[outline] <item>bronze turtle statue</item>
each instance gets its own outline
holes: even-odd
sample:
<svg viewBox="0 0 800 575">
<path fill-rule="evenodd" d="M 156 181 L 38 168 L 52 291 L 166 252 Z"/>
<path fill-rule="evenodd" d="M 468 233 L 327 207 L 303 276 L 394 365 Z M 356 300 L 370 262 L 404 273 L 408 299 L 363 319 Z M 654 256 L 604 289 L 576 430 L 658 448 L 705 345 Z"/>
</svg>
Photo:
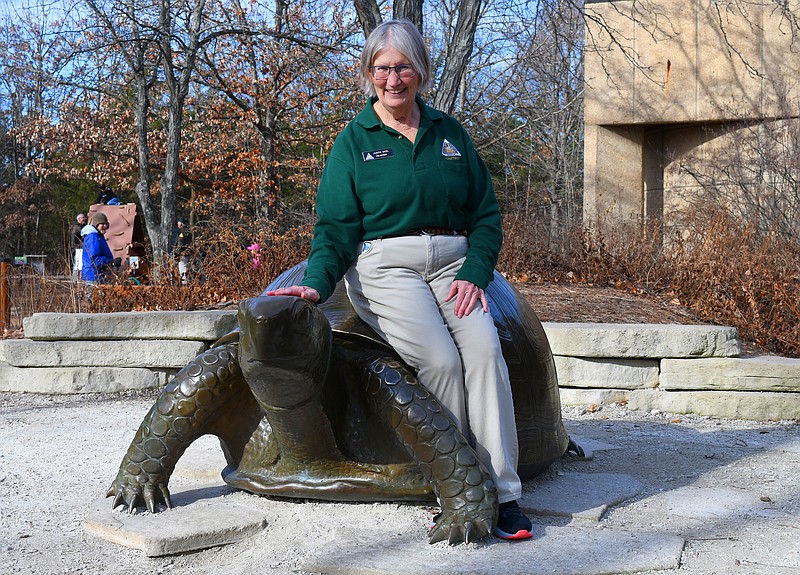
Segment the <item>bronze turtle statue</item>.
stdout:
<svg viewBox="0 0 800 575">
<path fill-rule="evenodd" d="M 115 506 L 125 504 L 131 512 L 139 505 L 157 512 L 160 503 L 171 509 L 168 481 L 178 459 L 192 442 L 206 433 L 218 436 L 228 465 L 221 473 L 227 484 L 258 494 L 342 501 L 439 501 L 442 510 L 429 534 L 430 543 L 447 540 L 452 544 L 477 540 L 491 533 L 497 517 L 497 498 L 494 484 L 469 443 L 432 395 L 417 381 L 412 370 L 355 313 L 340 282 L 333 296 L 319 306 L 297 297 L 261 296 L 239 303 L 239 327 L 189 363 L 169 382 L 142 422 L 107 494 Z M 573 446 L 563 426 L 554 360 L 542 325 L 524 298 L 497 272 L 486 291 L 511 377 L 519 444 L 519 473 L 523 481 L 537 475 Z M 305 261 L 280 275 L 265 291 L 299 283 L 305 268 Z"/>
</svg>

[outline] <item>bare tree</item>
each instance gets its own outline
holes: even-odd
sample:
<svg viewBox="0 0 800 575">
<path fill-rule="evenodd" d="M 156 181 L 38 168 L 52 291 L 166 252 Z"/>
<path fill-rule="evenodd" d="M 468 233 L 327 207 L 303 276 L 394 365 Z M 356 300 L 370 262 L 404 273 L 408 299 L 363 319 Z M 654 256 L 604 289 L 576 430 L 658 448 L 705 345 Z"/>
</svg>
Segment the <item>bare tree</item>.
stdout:
<svg viewBox="0 0 800 575">
<path fill-rule="evenodd" d="M 519 224 L 520 233 L 530 234 L 530 243 L 544 249 L 560 249 L 572 230 L 581 224 L 583 179 L 583 142 L 582 138 L 583 108 L 583 15 L 573 8 L 569 0 L 544 0 L 534 5 L 526 2 L 508 3 L 501 8 L 488 6 L 481 15 L 472 56 L 469 60 L 456 103 L 456 112 L 471 132 L 481 153 L 492 171 L 496 189 L 507 218 Z M 436 15 L 445 30 L 455 17 L 454 11 L 444 4 Z"/>
<path fill-rule="evenodd" d="M 140 203 L 156 259 L 165 251 L 167 246 L 162 240 L 162 226 L 151 193 L 153 173 L 150 145 L 148 138 L 151 107 L 151 91 L 159 78 L 159 69 L 163 55 L 159 48 L 158 27 L 145 20 L 145 15 L 138 12 L 135 0 L 129 0 L 106 6 L 94 0 L 84 0 L 94 17 L 93 26 L 101 32 L 98 36 L 110 40 L 89 46 L 90 50 L 117 51 L 127 66 L 128 77 L 134 93 L 134 113 L 138 158 L 138 180 L 135 190 Z M 168 199 L 162 210 L 168 212 L 173 202 Z M 76 42 L 75 51 L 80 51 L 82 45 Z"/>
<path fill-rule="evenodd" d="M 93 30 L 94 43 L 88 47 L 82 38 L 74 38 L 75 52 L 93 50 L 117 52 L 126 66 L 126 76 L 135 93 L 134 116 L 137 138 L 139 175 L 136 190 L 156 261 L 166 253 L 176 218 L 176 200 L 179 177 L 185 103 L 192 85 L 198 54 L 204 44 L 221 35 L 234 34 L 234 30 L 219 27 L 209 18 L 206 0 L 193 0 L 178 3 L 162 0 L 144 4 L 136 0 L 82 0 L 91 13 L 91 18 L 83 23 L 83 29 Z M 166 99 L 159 104 L 166 109 L 165 148 L 158 193 L 153 192 L 154 167 L 149 137 L 152 130 L 152 92 L 155 85 L 165 86 Z"/>
<path fill-rule="evenodd" d="M 463 79 L 472 50 L 476 30 L 480 21 L 481 0 L 458 0 L 456 8 L 457 18 L 452 28 L 445 31 L 447 49 L 444 60 L 444 68 L 439 77 L 435 97 L 432 103 L 434 107 L 451 114 L 454 109 L 457 95 Z M 366 37 L 382 21 L 376 0 L 353 0 Z M 423 33 L 423 0 L 403 0 L 393 3 L 393 14 L 395 18 L 405 18 L 411 20 Z"/>
<path fill-rule="evenodd" d="M 7 182 L 12 184 L 22 176 L 40 179 L 32 166 L 43 163 L 45 151 L 33 135 L 34 130 L 25 130 L 51 111 L 53 105 L 59 98 L 59 88 L 54 79 L 59 65 L 57 56 L 63 42 L 59 32 L 60 24 L 49 14 L 45 7 L 33 6 L 23 12 L 8 6 L 0 22 L 0 52 L 3 56 L 0 60 L 0 108 L 6 117 L 7 143 L 11 148 L 8 160 L 10 164 L 6 173 Z"/>
<path fill-rule="evenodd" d="M 282 179 L 279 168 L 281 163 L 288 163 L 292 155 L 291 142 L 303 142 L 301 148 L 321 147 L 332 129 L 339 130 L 341 126 L 340 110 L 352 108 L 355 102 L 341 102 L 339 98 L 352 99 L 354 80 L 351 59 L 348 53 L 357 30 L 354 22 L 336 9 L 322 3 L 288 3 L 284 0 L 264 3 L 259 11 L 245 10 L 239 0 L 233 0 L 229 7 L 222 8 L 220 17 L 228 26 L 246 31 L 234 43 L 222 39 L 208 44 L 201 52 L 198 81 L 215 92 L 223 94 L 240 112 L 243 122 L 249 123 L 258 133 L 261 156 L 259 181 L 243 194 L 251 196 L 255 214 L 270 217 L 278 202 Z"/>
<path fill-rule="evenodd" d="M 700 147 L 698 151 L 681 159 L 679 170 L 692 178 L 697 185 L 686 190 L 678 198 L 679 205 L 689 209 L 722 211 L 731 215 L 735 220 L 753 224 L 761 237 L 774 233 L 790 241 L 800 235 L 800 125 L 796 120 L 787 118 L 745 122 L 732 122 L 706 127 L 704 140 L 710 145 Z M 670 218 L 674 222 L 680 222 L 679 213 Z"/>
<path fill-rule="evenodd" d="M 58 30 L 59 21 L 45 9 L 34 7 L 23 11 L 10 4 L 0 14 L 0 125 L 0 253 L 6 257 L 32 250 L 36 253 L 58 253 L 58 220 L 49 216 L 57 213 L 60 206 L 54 205 L 51 192 L 38 168 L 48 159 L 49 152 L 37 134 L 42 122 L 60 96 L 58 86 L 53 80 L 58 64 L 56 56 L 62 42 L 60 35 L 51 33 Z"/>
<path fill-rule="evenodd" d="M 352 0 L 359 19 L 362 25 L 362 29 L 366 38 L 382 21 L 381 12 L 376 0 Z"/>
<path fill-rule="evenodd" d="M 361 23 L 364 36 L 367 37 L 377 26 L 383 22 L 382 13 L 377 0 L 352 0 L 359 19 Z M 423 27 L 423 0 L 400 0 L 393 2 L 392 6 L 394 19 L 407 19 L 414 23 L 422 33 Z"/>
<path fill-rule="evenodd" d="M 447 31 L 447 41 L 444 59 L 444 68 L 439 79 L 433 105 L 434 107 L 447 113 L 452 113 L 455 107 L 456 98 L 464 78 L 472 51 L 481 8 L 481 0 L 462 0 L 458 3 L 457 18 L 454 28 Z"/>
</svg>

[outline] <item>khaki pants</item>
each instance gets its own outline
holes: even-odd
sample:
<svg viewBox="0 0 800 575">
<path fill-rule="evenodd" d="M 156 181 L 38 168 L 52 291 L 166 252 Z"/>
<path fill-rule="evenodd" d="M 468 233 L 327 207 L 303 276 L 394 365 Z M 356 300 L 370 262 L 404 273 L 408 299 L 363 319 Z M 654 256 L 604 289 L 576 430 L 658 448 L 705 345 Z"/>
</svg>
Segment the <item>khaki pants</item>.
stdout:
<svg viewBox="0 0 800 575">
<path fill-rule="evenodd" d="M 521 496 L 521 483 L 517 474 L 518 448 L 513 403 L 508 373 L 492 317 L 481 309 L 479 303 L 470 315 L 459 318 L 453 313 L 455 300 L 444 303 L 454 277 L 463 263 L 468 244 L 467 238 L 460 236 L 405 236 L 365 242 L 359 245 L 359 256 L 345 275 L 348 294 L 359 316 L 381 335 L 417 373 L 418 380 L 435 394 L 459 424 L 463 433 L 473 444 L 480 459 L 489 470 L 498 490 L 499 503 L 515 500 Z"/>
</svg>

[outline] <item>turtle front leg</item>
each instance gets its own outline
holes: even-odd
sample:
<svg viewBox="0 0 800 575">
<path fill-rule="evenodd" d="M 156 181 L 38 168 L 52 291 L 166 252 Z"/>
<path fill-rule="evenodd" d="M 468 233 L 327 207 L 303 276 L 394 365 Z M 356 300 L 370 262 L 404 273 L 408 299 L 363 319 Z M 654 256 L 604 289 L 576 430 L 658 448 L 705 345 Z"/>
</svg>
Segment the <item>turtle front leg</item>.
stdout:
<svg viewBox="0 0 800 575">
<path fill-rule="evenodd" d="M 120 465 L 118 473 L 106 495 L 113 498 L 113 507 L 123 504 L 132 512 L 136 507 L 144 505 L 151 512 L 156 512 L 159 504 L 172 508 L 168 482 L 178 460 L 192 442 L 203 434 L 213 431 L 213 421 L 226 401 L 237 388 L 246 389 L 237 359 L 236 345 L 226 345 L 206 351 L 187 364 L 165 388 L 140 425 Z"/>
<path fill-rule="evenodd" d="M 442 510 L 429 534 L 430 544 L 445 540 L 452 544 L 475 541 L 491 534 L 497 520 L 498 504 L 496 488 L 485 466 L 479 461 L 475 452 L 436 398 L 418 382 L 412 373 L 399 361 L 373 355 L 362 360 L 365 374 L 362 382 L 372 408 L 384 416 L 407 449 L 418 463 L 424 476 L 430 483 L 440 503 Z M 359 355 L 357 351 L 350 355 L 356 361 Z"/>
</svg>

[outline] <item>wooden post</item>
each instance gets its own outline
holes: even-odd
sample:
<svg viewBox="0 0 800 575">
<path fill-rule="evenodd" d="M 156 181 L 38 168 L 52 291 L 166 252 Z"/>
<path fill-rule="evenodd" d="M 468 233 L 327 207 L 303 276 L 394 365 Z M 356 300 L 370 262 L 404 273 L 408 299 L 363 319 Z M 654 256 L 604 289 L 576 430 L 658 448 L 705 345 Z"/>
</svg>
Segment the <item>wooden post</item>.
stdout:
<svg viewBox="0 0 800 575">
<path fill-rule="evenodd" d="M 10 328 L 10 315 L 11 307 L 10 300 L 9 277 L 9 272 L 10 264 L 4 261 L 0 263 L 0 336 L 6 330 Z"/>
</svg>

